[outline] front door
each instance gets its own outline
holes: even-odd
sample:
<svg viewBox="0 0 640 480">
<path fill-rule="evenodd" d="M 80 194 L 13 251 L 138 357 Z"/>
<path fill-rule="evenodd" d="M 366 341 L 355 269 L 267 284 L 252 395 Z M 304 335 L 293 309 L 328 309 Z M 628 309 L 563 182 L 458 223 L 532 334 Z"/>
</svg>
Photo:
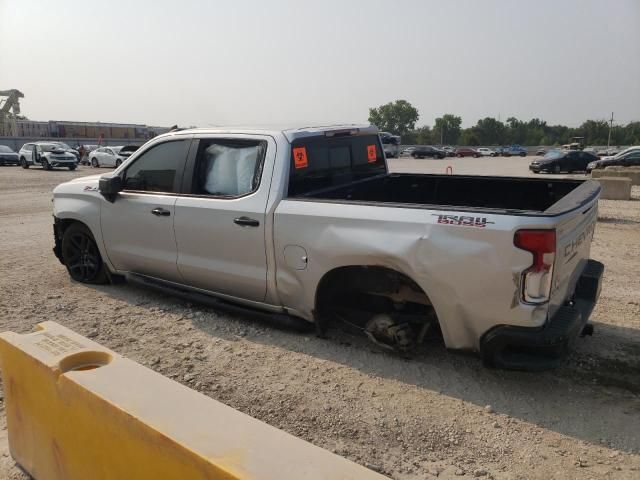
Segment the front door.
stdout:
<svg viewBox="0 0 640 480">
<path fill-rule="evenodd" d="M 188 285 L 215 292 L 255 301 L 263 301 L 266 295 L 267 273 L 267 261 L 265 249 L 265 235 L 266 211 L 273 160 L 275 153 L 275 143 L 271 137 L 257 136 L 200 137 L 195 155 L 191 156 L 186 174 L 185 190 L 187 194 L 179 196 L 175 205 L 175 230 L 178 249 L 178 269 Z"/>
<path fill-rule="evenodd" d="M 173 140 L 155 144 L 141 153 L 123 173 L 124 190 L 117 195 L 114 202 L 103 200 L 101 211 L 101 226 L 107 255 L 115 268 L 121 271 L 138 273 L 170 281 L 181 282 L 182 280 L 177 268 L 177 251 L 174 229 L 176 194 L 179 190 L 191 138 L 180 140 Z"/>
</svg>

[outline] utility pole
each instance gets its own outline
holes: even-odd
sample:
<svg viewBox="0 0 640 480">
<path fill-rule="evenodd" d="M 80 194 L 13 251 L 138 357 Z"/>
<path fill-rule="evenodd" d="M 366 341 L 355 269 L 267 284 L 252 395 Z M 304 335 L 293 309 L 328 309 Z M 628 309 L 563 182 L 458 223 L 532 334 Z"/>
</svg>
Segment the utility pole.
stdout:
<svg viewBox="0 0 640 480">
<path fill-rule="evenodd" d="M 611 132 L 614 118 L 614 114 L 612 111 L 610 122 L 608 137 L 607 149 L 609 149 L 610 145 L 611 136 Z"/>
</svg>

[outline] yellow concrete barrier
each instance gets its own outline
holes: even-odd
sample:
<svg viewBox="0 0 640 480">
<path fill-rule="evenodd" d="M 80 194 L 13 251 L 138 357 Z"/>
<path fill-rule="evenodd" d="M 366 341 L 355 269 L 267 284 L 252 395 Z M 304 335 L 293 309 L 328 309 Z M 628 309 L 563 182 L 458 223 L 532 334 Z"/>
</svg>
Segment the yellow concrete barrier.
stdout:
<svg viewBox="0 0 640 480">
<path fill-rule="evenodd" d="M 0 335 L 0 364 L 3 379 L 10 450 L 15 460 L 37 480 L 123 480 L 127 479 L 180 480 L 206 479 L 211 480 L 262 479 L 267 480 L 317 480 L 321 479 L 360 480 L 382 480 L 383 476 L 268 425 L 160 375 L 99 345 L 53 322 L 43 322 L 36 332 L 23 335 L 7 332 Z"/>
</svg>

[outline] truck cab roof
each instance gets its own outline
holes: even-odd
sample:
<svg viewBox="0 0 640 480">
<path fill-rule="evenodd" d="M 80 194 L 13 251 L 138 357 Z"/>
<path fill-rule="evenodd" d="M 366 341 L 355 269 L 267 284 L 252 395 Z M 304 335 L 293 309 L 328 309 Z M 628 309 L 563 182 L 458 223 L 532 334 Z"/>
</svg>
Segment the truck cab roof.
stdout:
<svg viewBox="0 0 640 480">
<path fill-rule="evenodd" d="M 161 135 L 157 138 L 179 135 L 210 134 L 241 134 L 284 135 L 290 143 L 298 139 L 316 136 L 339 136 L 362 135 L 378 134 L 378 127 L 368 124 L 338 124 L 336 125 L 325 125 L 315 126 L 293 127 L 253 126 L 208 127 L 179 130 Z"/>
</svg>

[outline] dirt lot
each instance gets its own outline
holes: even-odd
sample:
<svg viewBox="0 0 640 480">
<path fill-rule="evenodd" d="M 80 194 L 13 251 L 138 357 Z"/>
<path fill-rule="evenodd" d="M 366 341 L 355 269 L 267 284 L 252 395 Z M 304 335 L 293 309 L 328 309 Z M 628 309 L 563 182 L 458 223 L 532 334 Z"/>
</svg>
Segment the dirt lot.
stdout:
<svg viewBox="0 0 640 480">
<path fill-rule="evenodd" d="M 566 365 L 554 372 L 532 374 L 484 369 L 476 357 L 447 352 L 436 339 L 424 351 L 408 359 L 381 351 L 378 347 L 340 330 L 331 331 L 328 339 L 280 331 L 176 300 L 130 285 L 92 287 L 72 282 L 52 253 L 51 189 L 69 178 L 95 173 L 86 167 L 76 172 L 0 167 L 0 329 L 28 333 L 40 321 L 54 320 L 126 356 L 248 414 L 397 479 L 452 478 L 540 479 L 559 478 L 640 478 L 640 244 L 640 190 L 635 186 L 633 202 L 601 201 L 592 256 L 607 266 L 601 299 L 592 317 L 597 329 L 593 337 L 581 339 Z M 526 175 L 529 159 L 392 160 L 394 170 L 442 172 L 451 163 L 455 173 Z M 0 412 L 0 478 L 25 478 L 8 454 L 4 413 Z"/>
</svg>

